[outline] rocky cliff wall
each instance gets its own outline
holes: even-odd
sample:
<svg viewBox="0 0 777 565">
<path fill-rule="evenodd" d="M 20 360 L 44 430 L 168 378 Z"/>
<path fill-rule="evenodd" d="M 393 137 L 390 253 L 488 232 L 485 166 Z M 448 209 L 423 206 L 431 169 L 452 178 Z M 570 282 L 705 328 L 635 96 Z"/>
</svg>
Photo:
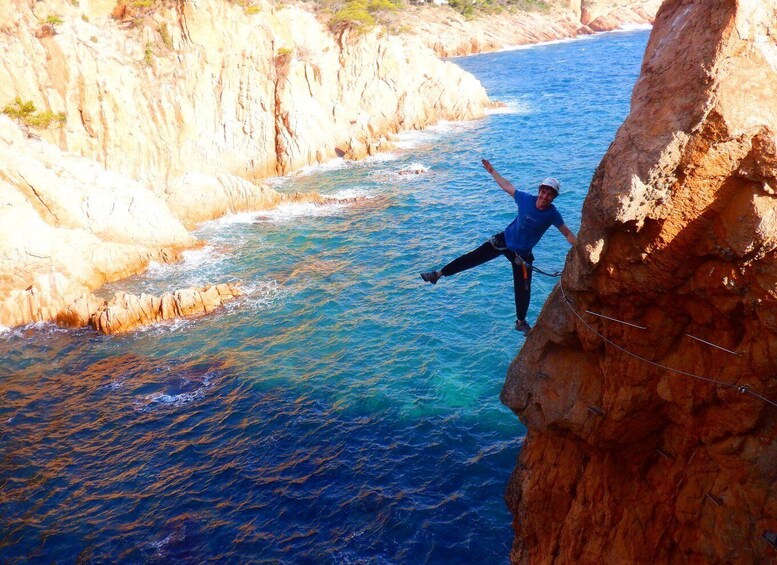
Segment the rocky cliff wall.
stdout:
<svg viewBox="0 0 777 565">
<path fill-rule="evenodd" d="M 546 11 L 501 12 L 469 19 L 450 9 L 423 7 L 409 9 L 415 23 L 405 35 L 420 39 L 442 57 L 460 56 L 475 53 L 500 50 L 506 47 L 570 38 L 602 31 L 610 31 L 629 24 L 651 24 L 662 0 L 570 0 L 550 4 Z M 404 12 L 396 16 L 398 28 L 409 16 Z"/>
<path fill-rule="evenodd" d="M 188 172 L 215 174 L 226 172 L 250 179 L 283 173 L 344 154 L 362 156 L 380 146 L 391 132 L 423 127 L 444 119 L 467 119 L 482 116 L 488 98 L 476 79 L 452 64 L 443 62 L 418 44 L 380 35 L 380 29 L 357 37 L 347 31 L 335 37 L 311 13 L 299 7 L 264 4 L 256 15 L 227 0 L 187 0 L 144 16 L 128 11 L 124 19 L 82 18 L 82 9 L 65 0 L 14 0 L 0 7 L 2 62 L 0 69 L 0 100 L 11 102 L 17 95 L 41 108 L 65 113 L 67 120 L 63 128 L 43 134 L 45 138 L 66 150 L 94 158 L 113 171 L 159 183 Z M 52 15 L 62 20 L 47 32 L 41 28 Z"/>
<path fill-rule="evenodd" d="M 594 176 L 584 208 L 579 240 L 570 253 L 561 284 L 554 289 L 523 349 L 510 368 L 501 398 L 528 426 L 528 436 L 506 494 L 516 533 L 511 559 L 518 563 L 712 563 L 763 564 L 777 562 L 777 550 L 762 537 L 764 532 L 777 531 L 777 305 L 777 45 L 777 3 L 757 0 L 667 0 L 658 13 L 632 99 L 631 111 Z"/>
<path fill-rule="evenodd" d="M 151 260 L 174 260 L 182 249 L 199 244 L 187 230 L 197 223 L 229 212 L 269 208 L 291 198 L 324 202 L 321 196 L 283 196 L 253 181 L 342 156 L 357 158 L 389 146 L 387 139 L 393 132 L 424 127 L 438 121 L 478 118 L 490 104 L 480 82 L 453 64 L 443 62 L 421 43 L 381 35 L 380 29 L 358 37 L 346 31 L 334 36 L 305 8 L 260 3 L 258 13 L 225 0 L 172 2 L 154 11 L 103 0 L 14 0 L 0 4 L 0 106 L 19 98 L 51 116 L 64 115 L 62 127 L 35 128 L 0 117 L 0 327 L 32 322 L 73 320 L 71 304 L 97 305 L 90 291 L 108 282 L 142 271 Z"/>
</svg>

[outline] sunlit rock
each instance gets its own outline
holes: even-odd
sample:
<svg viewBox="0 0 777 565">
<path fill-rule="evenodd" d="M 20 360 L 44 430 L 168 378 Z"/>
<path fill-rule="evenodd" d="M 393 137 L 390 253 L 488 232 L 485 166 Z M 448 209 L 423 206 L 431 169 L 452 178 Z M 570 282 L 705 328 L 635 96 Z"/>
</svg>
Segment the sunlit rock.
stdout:
<svg viewBox="0 0 777 565">
<path fill-rule="evenodd" d="M 658 13 L 627 118 L 594 176 L 584 208 L 578 243 L 570 253 L 560 287 L 553 290 L 532 333 L 510 369 L 501 397 L 528 425 L 528 436 L 506 495 L 517 530 L 511 558 L 518 563 L 546 563 L 551 555 L 559 563 L 769 563 L 776 555 L 760 534 L 777 529 L 777 408 L 771 402 L 777 401 L 777 271 L 775 210 L 777 107 L 777 52 L 773 36 L 777 21 L 774 4 L 753 0 L 712 2 L 668 0 Z"/>
</svg>

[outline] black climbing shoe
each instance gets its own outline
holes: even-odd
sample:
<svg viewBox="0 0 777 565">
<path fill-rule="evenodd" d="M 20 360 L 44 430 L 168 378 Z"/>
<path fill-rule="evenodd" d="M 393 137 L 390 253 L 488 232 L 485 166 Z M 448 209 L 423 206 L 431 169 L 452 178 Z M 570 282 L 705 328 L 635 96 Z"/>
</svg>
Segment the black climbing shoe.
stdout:
<svg viewBox="0 0 777 565">
<path fill-rule="evenodd" d="M 432 284 L 436 284 L 439 279 L 441 275 L 438 271 L 430 271 L 421 273 L 421 277 L 424 281 Z"/>
<path fill-rule="evenodd" d="M 528 336 L 529 332 L 531 329 L 531 327 L 527 322 L 523 321 L 516 321 L 515 329 L 521 332 L 525 335 L 523 336 Z"/>
</svg>

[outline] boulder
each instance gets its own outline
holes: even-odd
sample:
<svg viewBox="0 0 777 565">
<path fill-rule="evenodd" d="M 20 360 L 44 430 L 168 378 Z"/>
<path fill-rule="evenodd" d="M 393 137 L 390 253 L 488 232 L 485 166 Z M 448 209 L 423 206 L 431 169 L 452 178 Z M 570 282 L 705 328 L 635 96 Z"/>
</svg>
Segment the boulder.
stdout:
<svg viewBox="0 0 777 565">
<path fill-rule="evenodd" d="M 89 315 L 88 324 L 94 329 L 105 334 L 125 333 L 143 327 L 166 321 L 196 317 L 211 313 L 242 294 L 238 286 L 229 282 L 200 288 L 187 288 L 164 294 L 160 297 L 146 294 L 136 295 L 118 291 L 110 301 L 104 301 Z M 76 304 L 73 308 L 81 308 L 82 304 Z"/>
</svg>

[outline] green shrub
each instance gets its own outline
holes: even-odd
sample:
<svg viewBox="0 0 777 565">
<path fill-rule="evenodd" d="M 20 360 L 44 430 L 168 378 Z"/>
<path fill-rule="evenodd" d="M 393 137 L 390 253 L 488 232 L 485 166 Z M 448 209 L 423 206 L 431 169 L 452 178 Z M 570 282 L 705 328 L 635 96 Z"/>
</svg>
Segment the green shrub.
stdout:
<svg viewBox="0 0 777 565">
<path fill-rule="evenodd" d="M 375 25 L 375 20 L 369 12 L 367 8 L 367 0 L 349 0 L 337 11 L 333 15 L 329 23 L 330 27 L 334 29 L 345 27 L 351 27 L 359 31 L 366 31 Z"/>
<path fill-rule="evenodd" d="M 144 61 L 149 67 L 152 63 L 153 51 L 153 42 L 147 42 L 145 47 L 144 54 Z"/>
<path fill-rule="evenodd" d="M 173 45 L 172 39 L 169 33 L 168 27 L 165 21 L 158 26 L 157 30 L 164 44 L 168 49 L 172 49 Z"/>
<path fill-rule="evenodd" d="M 63 23 L 63 22 L 62 18 L 58 15 L 54 14 L 51 14 L 46 17 L 45 22 L 52 25 L 58 25 Z"/>
<path fill-rule="evenodd" d="M 50 111 L 40 112 L 36 112 L 36 107 L 32 101 L 22 101 L 21 97 L 16 97 L 13 102 L 5 106 L 2 111 L 2 113 L 28 126 L 44 129 L 54 126 L 62 128 L 66 121 L 66 115 L 63 113 L 54 113 Z"/>
<path fill-rule="evenodd" d="M 65 113 L 54 113 L 50 111 L 41 112 L 31 115 L 25 123 L 33 127 L 44 129 L 51 127 L 56 127 L 60 128 L 63 127 L 66 121 L 66 117 Z"/>
<path fill-rule="evenodd" d="M 25 119 L 36 111 L 36 107 L 32 101 L 23 102 L 20 97 L 16 97 L 12 103 L 7 105 L 3 109 L 3 114 L 16 119 L 21 120 Z"/>
<path fill-rule="evenodd" d="M 358 32 L 366 32 L 377 24 L 375 15 L 381 12 L 390 11 L 395 11 L 401 7 L 401 0 L 348 0 L 333 14 L 329 24 L 331 29 L 335 30 L 345 27 L 350 27 L 354 29 Z"/>
</svg>

